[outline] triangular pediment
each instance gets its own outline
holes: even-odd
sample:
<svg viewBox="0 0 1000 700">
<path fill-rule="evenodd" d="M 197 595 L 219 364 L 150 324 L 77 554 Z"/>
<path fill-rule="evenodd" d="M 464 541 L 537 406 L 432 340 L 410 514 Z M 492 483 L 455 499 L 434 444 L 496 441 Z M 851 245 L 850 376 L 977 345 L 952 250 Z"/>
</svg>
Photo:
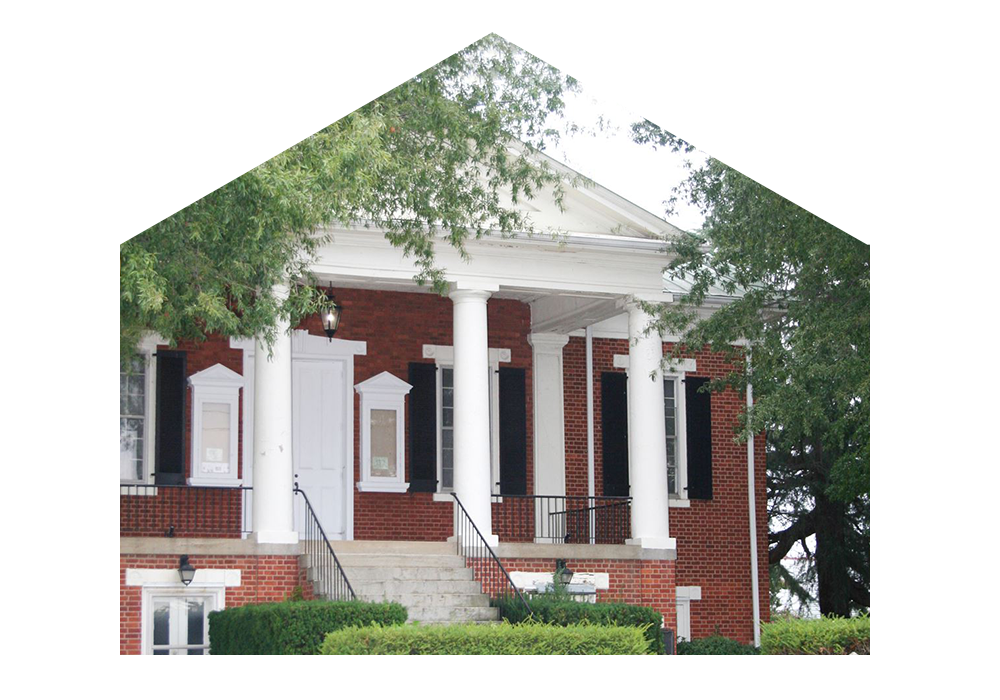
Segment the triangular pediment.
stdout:
<svg viewBox="0 0 1000 700">
<path fill-rule="evenodd" d="M 405 395 L 412 389 L 412 385 L 398 378 L 389 372 L 385 371 L 355 385 L 355 389 L 360 393 L 370 392 L 374 393 L 393 394 L 400 394 Z"/>
<path fill-rule="evenodd" d="M 240 374 L 228 368 L 221 364 L 216 364 L 208 368 L 192 375 L 188 377 L 188 381 L 191 386 L 225 386 L 229 387 L 233 386 L 242 387 L 244 383 L 244 377 Z"/>
</svg>

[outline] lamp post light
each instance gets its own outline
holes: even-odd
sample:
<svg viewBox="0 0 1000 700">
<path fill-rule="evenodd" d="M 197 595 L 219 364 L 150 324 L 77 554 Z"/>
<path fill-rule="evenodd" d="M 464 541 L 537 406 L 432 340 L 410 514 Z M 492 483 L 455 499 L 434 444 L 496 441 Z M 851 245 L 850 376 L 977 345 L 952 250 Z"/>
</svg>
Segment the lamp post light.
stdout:
<svg viewBox="0 0 1000 700">
<path fill-rule="evenodd" d="M 180 559 L 178 572 L 182 583 L 187 586 L 191 583 L 195 575 L 196 570 L 194 566 L 190 564 L 188 555 L 182 555 Z"/>
</svg>

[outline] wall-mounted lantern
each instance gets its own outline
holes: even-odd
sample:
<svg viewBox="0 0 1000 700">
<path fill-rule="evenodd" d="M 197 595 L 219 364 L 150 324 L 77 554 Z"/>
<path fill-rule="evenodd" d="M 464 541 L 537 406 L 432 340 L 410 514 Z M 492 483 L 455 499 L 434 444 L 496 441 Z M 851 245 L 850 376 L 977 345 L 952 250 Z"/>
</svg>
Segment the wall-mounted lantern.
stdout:
<svg viewBox="0 0 1000 700">
<path fill-rule="evenodd" d="M 567 585 L 571 583 L 574 575 L 574 572 L 568 568 L 564 559 L 558 559 L 556 562 L 556 571 L 558 575 L 560 583 Z"/>
<path fill-rule="evenodd" d="M 187 586 L 192 582 L 196 570 L 194 566 L 190 564 L 188 555 L 182 555 L 180 559 L 178 572 L 182 583 Z"/>
<path fill-rule="evenodd" d="M 324 331 L 328 338 L 331 342 L 338 329 L 341 317 L 343 307 L 335 302 L 334 300 L 328 297 L 326 303 L 320 308 L 320 315 Z"/>
</svg>

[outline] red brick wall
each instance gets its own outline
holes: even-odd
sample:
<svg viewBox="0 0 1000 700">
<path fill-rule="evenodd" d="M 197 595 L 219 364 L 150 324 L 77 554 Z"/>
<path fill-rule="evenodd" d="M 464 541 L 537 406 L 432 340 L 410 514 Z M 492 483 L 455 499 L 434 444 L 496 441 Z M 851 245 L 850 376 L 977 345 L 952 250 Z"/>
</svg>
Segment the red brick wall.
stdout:
<svg viewBox="0 0 1000 700">
<path fill-rule="evenodd" d="M 337 288 L 332 295 L 345 308 L 336 338 L 367 342 L 367 355 L 355 357 L 354 383 L 359 383 L 385 370 L 406 381 L 409 362 L 433 362 L 423 358 L 423 344 L 452 346 L 452 301 L 433 293 L 410 293 Z M 354 539 L 415 540 L 444 540 L 452 534 L 452 503 L 434 502 L 430 493 L 362 493 L 352 488 L 354 496 Z M 492 299 L 487 303 L 489 347 L 511 349 L 511 362 L 506 366 L 526 369 L 528 463 L 527 476 L 529 485 L 533 483 L 531 348 L 526 339 L 530 329 L 530 307 L 516 300 Z M 360 421 L 355 420 L 355 483 L 360 480 Z M 323 335 L 320 320 L 313 315 L 299 326 L 316 335 Z M 406 476 L 409 481 L 409 421 L 407 421 Z M 360 399 L 355 392 L 355 416 L 359 415 Z"/>
<path fill-rule="evenodd" d="M 652 560 L 566 559 L 568 569 L 579 572 L 609 573 L 609 589 L 597 591 L 597 602 L 621 602 L 652 607 L 663 615 L 666 628 L 676 630 L 676 602 L 675 589 L 677 585 L 675 577 L 675 562 L 670 560 Z M 553 573 L 555 560 L 547 558 L 501 558 L 502 564 L 509 571 Z"/>
<path fill-rule="evenodd" d="M 248 604 L 286 600 L 298 586 L 302 586 L 304 597 L 311 598 L 311 589 L 298 565 L 298 559 L 296 555 L 224 556 L 211 556 L 191 555 L 189 561 L 197 569 L 241 569 L 241 585 L 237 587 L 227 587 L 225 593 L 225 607 L 236 607 Z M 120 654 L 141 654 L 141 644 L 142 586 L 126 586 L 126 569 L 178 569 L 178 555 L 163 555 L 130 554 L 120 556 Z"/>
<path fill-rule="evenodd" d="M 206 536 L 219 537 L 238 537 L 249 525 L 242 517 L 242 500 L 239 494 L 202 490 L 195 494 L 169 488 L 159 488 L 155 496 L 149 495 L 153 490 L 134 486 L 132 491 L 138 495 L 124 495 L 120 497 L 120 532 L 132 536 L 164 536 L 169 526 L 175 526 L 175 536 L 184 537 Z M 242 350 L 230 348 L 230 339 L 219 336 L 211 336 L 202 343 L 182 342 L 174 349 L 186 352 L 186 372 L 188 377 L 219 363 L 242 375 Z M 185 399 L 184 471 L 187 478 L 191 475 L 192 392 L 188 386 Z M 240 393 L 237 445 L 237 471 L 242 477 L 242 389 Z M 147 420 L 147 435 L 152 435 L 156 425 Z M 172 349 L 165 345 L 159 345 L 157 350 Z M 155 456 L 151 454 L 152 463 L 155 470 Z"/>
<path fill-rule="evenodd" d="M 747 446 L 733 441 L 737 418 L 746 398 L 731 390 L 712 395 L 713 498 L 709 500 L 690 500 L 690 508 L 672 508 L 670 512 L 670 534 L 677 539 L 676 586 L 701 586 L 702 600 L 691 602 L 691 625 L 693 638 L 704 637 L 716 632 L 746 642 L 752 641 L 752 601 L 747 483 Z M 585 495 L 587 486 L 585 338 L 570 338 L 564 354 L 566 435 L 567 439 L 567 493 Z M 762 620 L 767 620 L 769 612 L 764 438 L 755 439 L 755 472 L 759 597 Z M 600 378 L 603 371 L 623 371 L 613 367 L 614 354 L 628 354 L 628 340 L 594 338 L 595 483 L 596 495 L 602 494 L 602 463 Z M 692 355 L 697 360 L 697 371 L 689 374 L 698 377 L 718 377 L 729 371 L 722 354 L 699 352 Z M 665 353 L 673 345 L 664 343 Z"/>
</svg>

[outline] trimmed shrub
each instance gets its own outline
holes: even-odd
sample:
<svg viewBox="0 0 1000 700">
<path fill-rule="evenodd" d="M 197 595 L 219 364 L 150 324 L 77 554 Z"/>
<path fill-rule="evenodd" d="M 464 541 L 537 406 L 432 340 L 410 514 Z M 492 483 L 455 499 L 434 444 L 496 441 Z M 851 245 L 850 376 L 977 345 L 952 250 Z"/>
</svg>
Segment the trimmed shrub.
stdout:
<svg viewBox="0 0 1000 700">
<path fill-rule="evenodd" d="M 718 635 L 714 635 L 709 637 L 685 642 L 678 642 L 677 647 L 677 655 L 755 655 L 759 653 L 758 649 L 752 645 L 743 644 L 737 641 Z"/>
<path fill-rule="evenodd" d="M 530 623 L 514 625 L 505 623 L 497 625 L 482 625 L 472 624 L 441 626 L 412 625 L 392 627 L 369 626 L 344 629 L 328 634 L 320 649 L 320 654 L 339 655 L 348 654 L 423 655 L 636 655 L 649 653 L 648 643 L 641 629 L 634 627 L 621 627 L 580 624 L 561 626 Z"/>
<path fill-rule="evenodd" d="M 211 655 L 236 654 L 316 654 L 327 633 L 347 627 L 372 624 L 401 625 L 407 621 L 407 609 L 396 603 L 386 603 L 311 601 L 287 601 L 229 608 L 209 613 Z"/>
<path fill-rule="evenodd" d="M 662 615 L 651 608 L 621 603 L 584 603 L 556 596 L 539 595 L 532 598 L 530 602 L 533 619 L 537 622 L 560 626 L 565 626 L 588 621 L 593 625 L 604 625 L 636 627 L 642 629 L 649 643 L 650 653 L 663 654 L 662 626 L 663 622 Z M 497 601 L 501 616 L 505 620 L 511 623 L 523 622 L 529 618 L 528 611 L 518 598 L 506 597 Z"/>
<path fill-rule="evenodd" d="M 870 654 L 870 618 L 867 614 L 852 618 L 826 617 L 818 619 L 808 619 L 784 618 L 762 625 L 761 640 L 761 650 L 763 654 L 780 655 L 845 655 L 853 652 L 859 654 Z"/>
</svg>

